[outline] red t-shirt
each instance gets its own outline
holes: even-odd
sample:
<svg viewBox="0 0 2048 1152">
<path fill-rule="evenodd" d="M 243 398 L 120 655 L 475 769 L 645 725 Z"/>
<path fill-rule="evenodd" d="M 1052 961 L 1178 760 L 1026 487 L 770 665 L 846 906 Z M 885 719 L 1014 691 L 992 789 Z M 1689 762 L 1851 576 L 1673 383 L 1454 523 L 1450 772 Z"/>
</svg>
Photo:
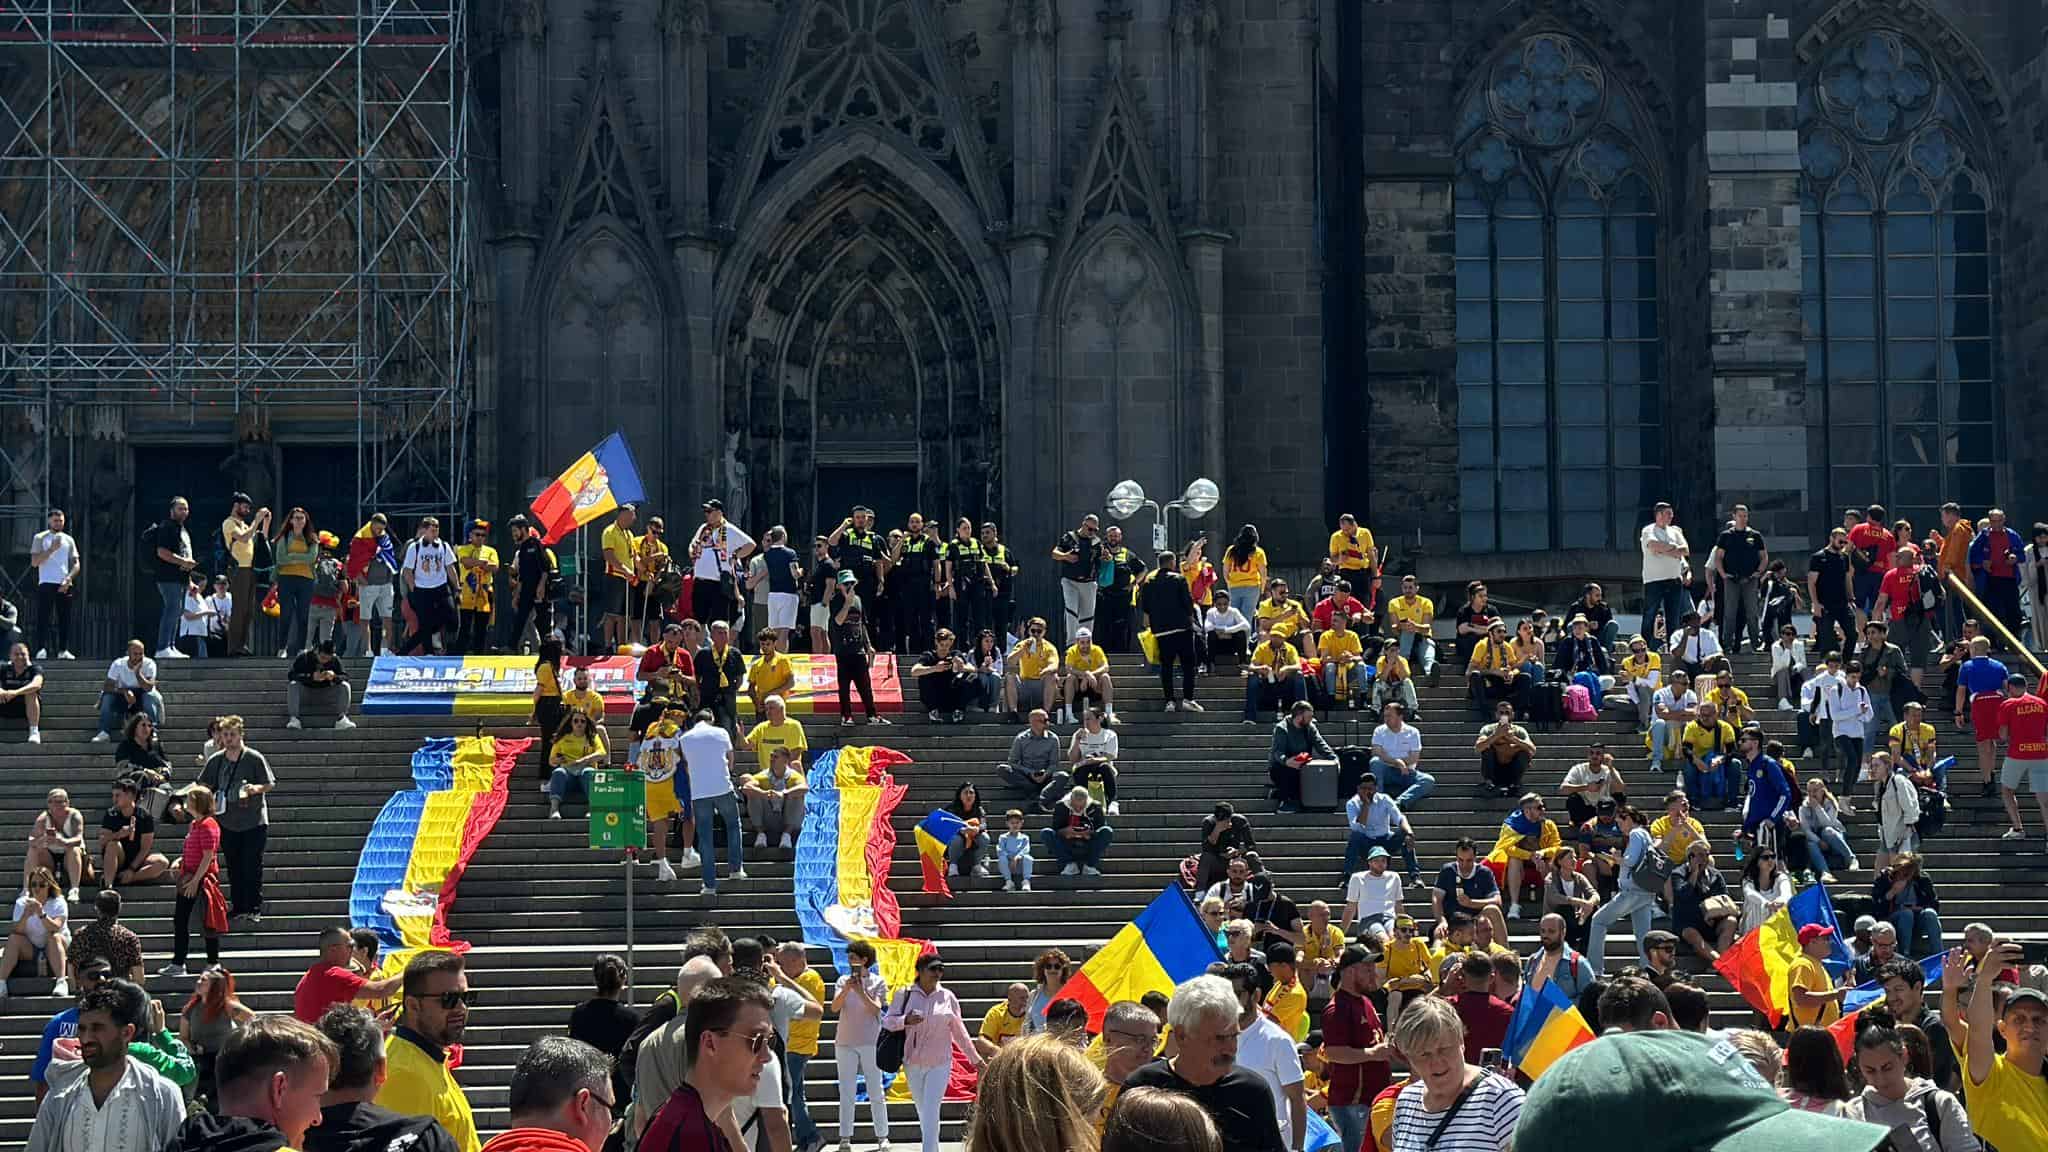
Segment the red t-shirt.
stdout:
<svg viewBox="0 0 2048 1152">
<path fill-rule="evenodd" d="M 1465 1028 L 1465 1054 L 1467 1063 L 1478 1064 L 1485 1048 L 1502 1048 L 1513 1013 L 1512 1006 L 1487 992 L 1468 991 L 1458 995 L 1452 1003 Z"/>
<path fill-rule="evenodd" d="M 639 1147 L 650 1152 L 729 1152 L 727 1142 L 708 1116 L 701 1098 L 690 1084 L 682 1084 L 655 1113 L 640 1138 Z"/>
<path fill-rule="evenodd" d="M 1334 994 L 1322 1014 L 1322 1027 L 1325 1044 L 1344 1047 L 1369 1048 L 1382 1043 L 1384 1034 L 1376 1010 L 1369 1000 L 1339 991 Z M 1368 1104 L 1390 1081 L 1391 1065 L 1385 1060 L 1360 1064 L 1343 1064 L 1332 1062 L 1326 1063 L 1327 1097 L 1331 1107 Z"/>
<path fill-rule="evenodd" d="M 1895 621 L 1902 619 L 1908 606 L 1916 602 L 1920 596 L 1917 568 L 1900 569 L 1894 568 L 1885 573 L 1880 584 L 1880 594 L 1887 597 L 1888 617 Z"/>
<path fill-rule="evenodd" d="M 201 860 L 208 851 L 216 854 L 209 872 L 218 872 L 218 854 L 221 838 L 218 822 L 210 816 L 194 822 L 188 829 L 184 837 L 180 861 L 180 872 L 189 875 L 198 871 Z"/>
<path fill-rule="evenodd" d="M 1319 631 L 1328 630 L 1332 625 L 1334 611 L 1339 605 L 1339 597 L 1331 596 L 1318 603 L 1312 613 L 1315 628 Z M 1366 608 L 1355 596 L 1347 596 L 1343 598 L 1342 605 L 1354 625 L 1360 621 Z"/>
<path fill-rule="evenodd" d="M 1849 531 L 1848 538 L 1852 546 L 1870 556 L 1870 563 L 1867 570 L 1883 571 L 1890 568 L 1897 541 L 1890 531 L 1877 524 L 1866 522 L 1857 525 Z"/>
<path fill-rule="evenodd" d="M 673 654 L 665 652 L 660 645 L 656 645 L 647 649 L 640 658 L 637 668 L 638 679 L 646 681 L 654 671 L 666 665 L 674 666 L 679 663 L 686 673 L 688 669 L 688 658 L 679 647 Z"/>
<path fill-rule="evenodd" d="M 294 992 L 294 1016 L 304 1022 L 317 1025 L 322 1016 L 332 1007 L 351 1002 L 368 981 L 366 977 L 340 966 L 317 962 L 305 973 Z"/>
<path fill-rule="evenodd" d="M 2013 759 L 2027 761 L 2048 760 L 2048 702 L 2030 693 L 2005 700 L 1999 707 L 1999 727 L 2007 743 L 2006 755 Z"/>
</svg>

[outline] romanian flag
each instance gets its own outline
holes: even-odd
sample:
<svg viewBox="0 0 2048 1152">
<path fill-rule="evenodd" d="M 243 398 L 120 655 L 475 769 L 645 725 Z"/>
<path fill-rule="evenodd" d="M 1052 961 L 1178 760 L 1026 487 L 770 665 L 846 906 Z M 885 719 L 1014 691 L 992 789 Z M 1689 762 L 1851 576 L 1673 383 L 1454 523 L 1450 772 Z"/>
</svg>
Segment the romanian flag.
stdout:
<svg viewBox="0 0 2048 1152">
<path fill-rule="evenodd" d="M 389 568 L 395 573 L 400 569 L 394 540 L 388 531 L 380 536 L 374 532 L 372 523 L 367 520 L 351 538 L 345 564 L 345 575 L 352 580 L 359 580 L 366 574 L 372 559 L 381 555 Z"/>
<path fill-rule="evenodd" d="M 622 506 L 644 499 L 644 489 L 631 453 L 622 433 L 615 432 L 573 463 L 533 500 L 531 509 L 543 533 L 543 542 L 551 545 L 571 531 Z"/>
<path fill-rule="evenodd" d="M 1869 981 L 1857 986 L 1848 993 L 1843 1002 L 1844 1013 L 1837 1022 L 1829 1027 L 1845 1062 L 1854 1059 L 1854 1042 L 1861 1011 L 1883 1002 L 1885 998 L 1881 982 Z M 1922 959 L 1920 963 L 1925 986 L 1938 987 L 1945 968 L 1946 952 L 1938 951 Z"/>
<path fill-rule="evenodd" d="M 1203 974 L 1209 965 L 1222 959 L 1212 934 L 1204 928 L 1185 891 L 1177 884 L 1168 886 L 1130 923 L 1125 926 L 1062 987 L 1060 997 L 1077 999 L 1089 1009 L 1090 1030 L 1099 1031 L 1109 1004 L 1122 1000 L 1139 1000 L 1145 993 L 1155 991 L 1169 995 L 1179 983 Z"/>
<path fill-rule="evenodd" d="M 966 828 L 966 820 L 951 812 L 939 808 L 914 828 L 923 877 L 923 891 L 951 898 L 952 894 L 946 876 L 946 852 L 951 840 Z"/>
<path fill-rule="evenodd" d="M 1541 987 L 1525 987 L 1510 1022 L 1502 1048 L 1507 1060 L 1533 1081 L 1568 1051 L 1595 1039 L 1595 1033 L 1572 1002 L 1555 983 L 1546 981 Z"/>
<path fill-rule="evenodd" d="M 1833 955 L 1822 963 L 1834 973 L 1846 969 L 1853 960 L 1841 935 L 1832 904 L 1823 885 L 1813 884 L 1798 893 L 1791 901 L 1724 953 L 1714 965 L 1739 993 L 1776 1027 L 1787 1014 L 1789 1003 L 1789 969 L 1802 953 L 1797 940 L 1799 931 L 1807 925 L 1822 925 L 1834 930 Z"/>
</svg>

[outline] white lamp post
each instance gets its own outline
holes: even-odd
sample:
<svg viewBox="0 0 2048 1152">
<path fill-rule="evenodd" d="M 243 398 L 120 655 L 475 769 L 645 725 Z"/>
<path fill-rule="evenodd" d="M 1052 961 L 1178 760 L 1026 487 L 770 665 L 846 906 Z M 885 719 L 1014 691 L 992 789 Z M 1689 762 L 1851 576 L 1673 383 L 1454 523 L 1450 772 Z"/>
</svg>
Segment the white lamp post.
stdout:
<svg viewBox="0 0 2048 1152">
<path fill-rule="evenodd" d="M 1160 505 L 1147 498 L 1142 486 L 1132 480 L 1124 480 L 1115 485 L 1106 496 L 1106 509 L 1119 521 L 1129 520 L 1143 508 L 1150 508 L 1154 514 L 1152 537 L 1154 551 L 1166 551 L 1169 545 L 1166 517 Z M 1214 482 L 1205 478 L 1198 478 L 1189 484 L 1182 495 L 1164 505 L 1165 509 L 1178 509 L 1190 518 L 1198 518 L 1213 510 L 1220 501 L 1220 490 Z"/>
</svg>

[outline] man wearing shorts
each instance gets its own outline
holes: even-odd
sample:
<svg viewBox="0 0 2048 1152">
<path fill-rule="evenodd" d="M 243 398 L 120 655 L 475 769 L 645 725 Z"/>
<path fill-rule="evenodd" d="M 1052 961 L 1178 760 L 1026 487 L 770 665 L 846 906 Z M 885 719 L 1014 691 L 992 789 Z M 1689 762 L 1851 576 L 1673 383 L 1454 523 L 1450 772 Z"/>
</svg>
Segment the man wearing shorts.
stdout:
<svg viewBox="0 0 2048 1152">
<path fill-rule="evenodd" d="M 2048 829 L 2048 702 L 2029 692 L 2025 675 L 2012 674 L 2005 684 L 2005 698 L 1999 706 L 1997 730 L 2006 741 L 2006 754 L 2000 779 L 2002 799 L 2011 825 L 2001 840 L 2019 840 L 2024 838 L 2024 830 L 2017 799 L 2017 791 L 2023 780 L 2027 784 L 2042 814 L 2044 829 Z"/>
<path fill-rule="evenodd" d="M 677 875 L 666 856 L 667 835 L 670 819 L 680 817 L 682 822 L 683 864 L 687 869 L 696 863 L 695 854 L 690 848 L 693 821 L 687 793 L 678 794 L 675 777 L 682 762 L 681 735 L 687 712 L 680 708 L 670 708 L 647 731 L 639 746 L 637 765 L 645 778 L 645 799 L 650 851 L 659 880 L 674 881 Z"/>
<path fill-rule="evenodd" d="M 400 626 L 395 610 L 395 584 L 398 568 L 398 558 L 385 515 L 380 512 L 372 515 L 367 525 L 376 544 L 360 574 L 352 569 L 346 574 L 357 584 L 358 620 L 364 652 L 390 655 L 399 638 L 396 634 Z"/>
<path fill-rule="evenodd" d="M 1959 718 L 1967 715 L 1976 745 L 1981 784 L 1980 795 L 1987 798 L 1995 794 L 1994 773 L 1995 745 L 1999 729 L 1999 715 L 2004 699 L 2002 692 L 2008 678 L 2008 670 L 2003 663 L 1990 657 L 1990 640 L 1979 635 L 1970 641 L 1970 657 L 1958 667 L 1955 712 Z"/>
<path fill-rule="evenodd" d="M 1881 579 L 1872 614 L 1873 620 L 1889 620 L 1888 639 L 1901 649 L 1905 657 L 1909 676 L 1916 688 L 1921 687 L 1923 670 L 1932 646 L 1932 618 L 1927 612 L 1922 598 L 1920 553 L 1914 545 L 1906 544 L 1897 548 L 1894 554 L 1895 566 L 1886 572 Z"/>
</svg>

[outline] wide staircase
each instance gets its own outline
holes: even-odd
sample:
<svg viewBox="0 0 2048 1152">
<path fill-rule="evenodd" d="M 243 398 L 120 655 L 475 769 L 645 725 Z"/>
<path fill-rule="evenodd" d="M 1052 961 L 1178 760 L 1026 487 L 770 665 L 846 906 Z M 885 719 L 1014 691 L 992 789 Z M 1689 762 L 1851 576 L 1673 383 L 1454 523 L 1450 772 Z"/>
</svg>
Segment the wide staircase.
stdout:
<svg viewBox="0 0 2048 1152">
<path fill-rule="evenodd" d="M 1078 956 L 1106 940 L 1174 877 L 1214 802 L 1226 798 L 1252 817 L 1262 856 L 1281 890 L 1304 904 L 1320 897 L 1341 908 L 1342 816 L 1275 814 L 1265 795 L 1270 713 L 1251 728 L 1240 723 L 1241 680 L 1223 673 L 1198 685 L 1207 713 L 1164 713 L 1157 682 L 1130 656 L 1117 658 L 1122 744 L 1119 830 L 1100 877 L 1061 877 L 1042 864 L 1034 893 L 1003 894 L 999 881 L 957 880 L 951 902 L 920 893 L 912 826 L 971 780 L 996 812 L 1015 802 L 993 773 L 1014 731 L 998 717 L 972 714 L 964 726 L 934 726 L 913 710 L 892 727 L 842 728 L 833 716 L 803 718 L 814 750 L 845 742 L 887 744 L 911 756 L 892 881 L 903 903 L 903 935 L 936 940 L 949 961 L 948 980 L 974 1025 L 1010 982 L 1029 978 L 1033 956 L 1054 945 Z M 259 1011 L 289 1011 L 291 989 L 313 957 L 319 929 L 346 921 L 348 891 L 367 828 L 392 791 L 410 787 L 409 758 L 424 736 L 472 734 L 475 722 L 457 717 L 367 717 L 354 732 L 285 730 L 281 661 L 165 662 L 166 744 L 188 780 L 207 716 L 235 711 L 276 770 L 264 921 L 225 940 L 224 957 L 248 1003 Z M 487 1133 L 505 1126 L 506 1085 L 517 1056 L 535 1037 L 564 1030 L 571 1007 L 588 995 L 590 965 L 596 953 L 626 951 L 627 880 L 621 863 L 589 850 L 580 802 L 551 822 L 530 765 L 517 774 L 509 808 L 463 880 L 449 928 L 475 947 L 469 971 L 482 1000 L 471 1014 L 461 1079 Z M 1961 753 L 1948 828 L 1928 849 L 1951 939 L 1972 919 L 2031 934 L 2048 930 L 2048 862 L 2038 830 L 2018 845 L 1997 839 L 2005 823 L 1995 800 L 1977 799 L 1970 751 L 1944 714 L 1936 717 L 1944 749 Z M 94 828 L 111 780 L 111 745 L 89 743 L 103 664 L 84 660 L 47 664 L 43 745 L 27 746 L 18 727 L 0 732 L 0 765 L 7 801 L 0 815 L 0 842 L 21 845 L 49 787 L 66 786 Z M 634 878 L 636 998 L 643 1005 L 672 979 L 681 942 L 699 924 L 795 939 L 789 851 L 748 851 L 749 882 L 725 885 L 715 907 L 707 906 L 692 875 L 663 885 L 645 868 Z M 1477 734 L 1456 668 L 1444 667 L 1441 684 L 1422 690 L 1425 766 L 1439 777 L 1438 792 L 1411 812 L 1425 869 L 1433 873 L 1463 834 L 1489 845 L 1508 804 L 1482 791 L 1471 746 Z M 35 1113 L 28 1072 L 44 1022 L 63 1007 L 45 980 L 19 978 L 0 1010 L 0 1144 L 19 1146 Z M 1674 778 L 1646 772 L 1640 741 L 1609 712 L 1600 721 L 1532 735 L 1540 750 L 1527 786 L 1553 797 L 1565 772 L 1597 738 L 1614 746 L 1635 800 L 1653 806 Z M 171 890 L 163 885 L 129 890 L 126 921 L 145 941 L 152 991 L 175 1016 L 193 983 L 153 976 L 169 957 Z M 1767 731 L 1791 744 L 1795 717 L 1774 711 L 1764 657 L 1743 653 L 1736 667 Z M 805 1091 L 826 1134 L 837 1135 L 830 1020 Z M 1373 720 L 1346 712 L 1322 721 L 1331 744 L 1366 743 Z M 1750 1013 L 1715 974 L 1707 973 L 1719 1023 L 1746 1022 Z M 1732 812 L 1705 816 L 1723 869 L 1733 878 Z M 1868 807 L 1850 822 L 1859 853 L 1875 855 Z M 912 1109 L 894 1108 L 895 1140 L 915 1139 Z M 1512 924 L 1518 952 L 1534 948 L 1534 922 Z M 1868 871 L 1842 877 L 1838 892 L 1868 892 Z M 965 1106 L 947 1106 L 947 1139 L 957 1139 Z M 1631 942 L 1622 931 L 1610 941 L 1610 960 L 1619 965 Z M 168 828 L 158 844 L 175 857 L 180 830 Z M 73 916 L 80 925 L 90 917 L 90 884 Z M 484 727 L 493 735 L 531 735 L 515 726 Z M 854 1140 L 871 1141 L 865 1106 Z M 367 664 L 350 665 L 358 689 L 367 679 Z M 626 734 L 614 723 L 612 745 L 619 756 Z"/>
</svg>

